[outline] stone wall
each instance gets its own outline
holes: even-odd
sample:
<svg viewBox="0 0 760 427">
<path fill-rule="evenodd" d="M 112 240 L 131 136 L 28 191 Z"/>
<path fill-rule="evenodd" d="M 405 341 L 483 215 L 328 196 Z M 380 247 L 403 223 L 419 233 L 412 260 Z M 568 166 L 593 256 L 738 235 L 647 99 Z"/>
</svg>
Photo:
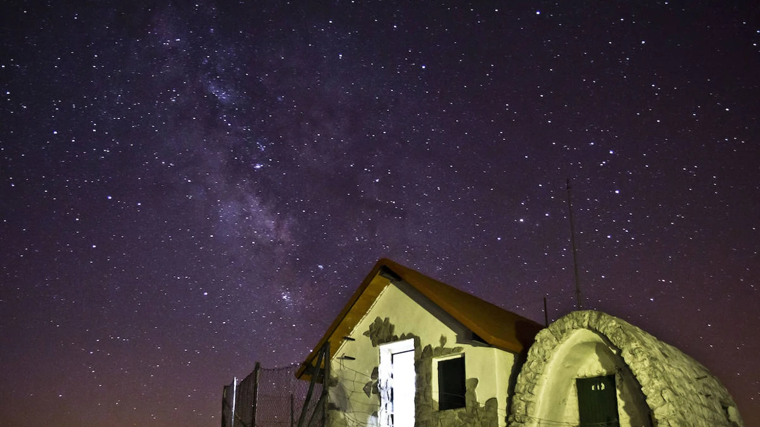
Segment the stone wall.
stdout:
<svg viewBox="0 0 760 427">
<path fill-rule="evenodd" d="M 646 401 L 649 419 L 653 426 L 690 427 L 744 426 L 735 403 L 723 385 L 703 366 L 674 347 L 662 342 L 640 329 L 618 318 L 597 311 L 578 311 L 561 318 L 539 333 L 518 378 L 509 419 L 509 426 L 541 426 L 540 405 L 541 396 L 546 394 L 545 385 L 551 382 L 548 376 L 554 375 L 549 368 L 553 358 L 572 335 L 580 329 L 585 329 L 599 334 L 615 354 L 619 356 L 638 382 Z"/>
</svg>

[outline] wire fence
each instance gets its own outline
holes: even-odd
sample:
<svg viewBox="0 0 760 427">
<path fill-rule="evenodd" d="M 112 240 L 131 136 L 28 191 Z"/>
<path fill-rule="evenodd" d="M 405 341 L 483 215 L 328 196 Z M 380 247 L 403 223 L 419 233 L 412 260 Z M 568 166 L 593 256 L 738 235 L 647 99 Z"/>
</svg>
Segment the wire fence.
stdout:
<svg viewBox="0 0 760 427">
<path fill-rule="evenodd" d="M 222 406 L 222 427 L 325 427 L 324 411 L 326 407 L 323 390 L 323 371 L 319 370 L 312 378 L 312 382 L 296 379 L 295 374 L 300 365 L 293 365 L 280 368 L 263 368 L 257 363 L 252 373 L 239 382 L 235 378 L 231 384 L 223 387 Z M 352 411 L 344 414 L 344 423 L 349 427 L 365 427 L 376 424 L 366 421 L 377 416 L 377 412 L 369 413 L 375 409 L 366 409 L 367 401 L 359 396 L 366 393 L 363 388 L 372 377 L 341 365 L 341 369 L 334 378 L 341 383 L 345 401 L 351 402 Z M 583 423 L 555 420 L 550 420 L 524 415 L 524 422 L 539 427 L 585 426 L 604 427 L 619 426 L 618 421 L 595 423 Z M 497 408 L 498 418 L 506 419 L 508 415 L 505 409 Z M 344 376 L 351 371 L 352 376 Z"/>
<path fill-rule="evenodd" d="M 303 411 L 310 385 L 309 381 L 298 380 L 295 375 L 300 365 L 294 365 L 278 368 L 263 368 L 257 363 L 252 373 L 238 383 L 236 378 L 230 385 L 224 386 L 222 395 L 222 427 L 297 427 Z M 322 383 L 314 383 L 311 397 L 308 402 L 302 427 L 322 427 L 323 418 L 322 413 L 324 406 L 320 400 L 322 393 Z"/>
</svg>

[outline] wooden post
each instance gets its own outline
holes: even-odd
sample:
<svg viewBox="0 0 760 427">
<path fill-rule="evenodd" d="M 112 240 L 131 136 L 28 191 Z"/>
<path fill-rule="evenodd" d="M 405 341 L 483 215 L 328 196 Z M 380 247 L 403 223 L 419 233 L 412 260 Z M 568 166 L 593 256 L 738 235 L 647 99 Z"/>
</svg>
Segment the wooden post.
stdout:
<svg viewBox="0 0 760 427">
<path fill-rule="evenodd" d="M 544 308 L 545 320 L 545 327 L 548 327 L 549 325 L 548 318 L 547 303 L 547 299 L 545 296 L 543 299 Z"/>
<path fill-rule="evenodd" d="M 252 406 L 252 412 L 251 427 L 256 427 L 256 415 L 258 395 L 258 388 L 260 367 L 260 363 L 256 362 L 253 375 L 254 375 L 253 401 Z"/>
<path fill-rule="evenodd" d="M 290 395 L 290 427 L 295 427 L 294 424 L 294 396 L 292 392 Z"/>
<path fill-rule="evenodd" d="M 327 427 L 327 415 L 329 403 L 329 397 L 330 367 L 331 363 L 330 352 L 330 344 L 329 339 L 325 344 L 325 368 L 323 378 L 323 412 L 322 427 Z"/>
</svg>

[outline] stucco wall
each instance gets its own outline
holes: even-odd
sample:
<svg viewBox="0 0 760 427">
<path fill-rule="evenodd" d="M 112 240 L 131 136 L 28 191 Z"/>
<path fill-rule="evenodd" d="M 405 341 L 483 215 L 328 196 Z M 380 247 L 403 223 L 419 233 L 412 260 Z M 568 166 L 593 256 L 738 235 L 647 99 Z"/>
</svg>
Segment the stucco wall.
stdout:
<svg viewBox="0 0 760 427">
<path fill-rule="evenodd" d="M 574 379 L 615 373 L 622 427 L 643 425 L 693 427 L 744 426 L 733 400 L 723 385 L 703 366 L 674 347 L 662 342 L 640 329 L 618 318 L 597 311 L 578 311 L 563 317 L 539 333 L 518 378 L 509 421 L 511 426 L 538 426 L 553 422 L 578 423 L 577 398 Z"/>
<path fill-rule="evenodd" d="M 377 384 L 380 346 L 387 343 L 410 339 L 414 339 L 416 381 L 415 416 L 416 425 L 423 427 L 454 427 L 466 425 L 480 425 L 484 427 L 506 426 L 507 391 L 515 355 L 490 347 L 481 346 L 471 341 L 469 331 L 437 307 L 433 307 L 410 286 L 389 284 L 378 297 L 374 304 L 349 335 L 353 340 L 346 340 L 335 353 L 331 365 L 330 409 L 327 422 L 332 426 L 377 426 L 380 400 Z M 464 352 L 467 383 L 467 404 L 466 408 L 438 411 L 437 397 L 433 389 L 436 358 Z"/>
</svg>

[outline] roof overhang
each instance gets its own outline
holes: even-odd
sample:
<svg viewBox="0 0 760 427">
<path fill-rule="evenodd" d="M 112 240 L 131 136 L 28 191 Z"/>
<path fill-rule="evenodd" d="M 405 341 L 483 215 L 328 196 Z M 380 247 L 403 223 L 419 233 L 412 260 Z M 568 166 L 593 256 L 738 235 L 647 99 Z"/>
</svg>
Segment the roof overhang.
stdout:
<svg viewBox="0 0 760 427">
<path fill-rule="evenodd" d="M 491 346 L 514 353 L 523 353 L 533 342 L 535 336 L 544 326 L 496 306 L 472 295 L 430 278 L 416 271 L 403 266 L 388 259 L 380 259 L 375 265 L 329 327 L 322 338 L 304 361 L 295 376 L 300 379 L 308 379 L 317 367 L 315 366 L 319 352 L 329 340 L 331 358 L 372 306 L 383 290 L 392 283 L 403 281 L 411 286 Z"/>
</svg>

